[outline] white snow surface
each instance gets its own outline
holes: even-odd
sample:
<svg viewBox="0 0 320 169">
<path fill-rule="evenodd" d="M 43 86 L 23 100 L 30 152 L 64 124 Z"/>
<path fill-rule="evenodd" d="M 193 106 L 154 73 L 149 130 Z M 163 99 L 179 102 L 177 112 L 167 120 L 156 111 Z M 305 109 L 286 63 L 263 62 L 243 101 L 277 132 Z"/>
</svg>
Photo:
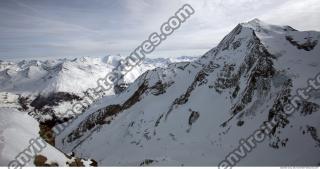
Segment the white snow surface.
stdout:
<svg viewBox="0 0 320 169">
<path fill-rule="evenodd" d="M 138 165 L 148 158 L 155 161 L 150 165 L 200 166 L 217 165 L 231 152 L 239 146 L 239 139 L 248 137 L 267 120 L 271 110 L 276 103 L 288 79 L 292 80 L 289 94 L 296 95 L 296 89 L 308 86 L 307 80 L 316 76 L 320 71 L 320 47 L 318 43 L 311 51 L 300 49 L 288 41 L 287 36 L 291 37 L 300 44 L 310 41 L 320 42 L 320 33 L 309 31 L 296 31 L 290 27 L 271 25 L 256 19 L 247 23 L 240 24 L 215 47 L 198 60 L 191 62 L 171 64 L 165 68 L 158 68 L 143 74 L 124 92 L 117 96 L 106 96 L 93 105 L 73 122 L 71 126 L 56 138 L 57 147 L 66 153 L 73 152 L 82 157 L 96 159 L 101 166 Z M 320 112 L 318 108 L 311 114 L 303 116 L 301 108 L 289 118 L 290 123 L 283 128 L 277 128 L 275 135 L 268 136 L 264 142 L 257 144 L 256 148 L 236 165 L 255 166 L 319 165 L 320 152 L 319 143 L 307 131 L 307 127 L 312 125 L 316 130 L 314 135 L 320 136 Z M 86 130 L 86 124 L 98 121 L 101 114 L 108 105 L 121 105 L 142 88 L 138 88 L 147 83 L 147 89 L 141 93 L 137 102 L 114 115 L 103 120 L 110 120 L 110 123 L 102 124 L 98 123 L 92 128 Z M 234 86 L 217 85 L 219 78 L 229 78 L 236 77 L 238 71 L 242 71 Z M 320 105 L 319 91 L 312 91 L 308 101 Z M 199 112 L 199 117 L 192 125 L 188 124 L 192 111 Z M 157 94 L 156 82 L 168 85 L 163 93 Z M 234 107 L 241 105 L 244 100 L 249 100 L 240 111 L 234 111 Z M 188 97 L 184 103 L 174 104 L 184 96 Z M 282 146 L 280 142 L 288 138 L 286 145 Z M 276 142 L 279 148 L 271 148 Z M 244 125 L 236 125 L 242 120 Z M 276 72 L 268 75 L 272 69 Z M 77 137 L 69 136 L 76 133 Z M 239 91 L 234 96 L 235 91 Z"/>
<path fill-rule="evenodd" d="M 16 62 L 0 61 L 0 166 L 5 166 L 21 152 L 29 146 L 29 140 L 39 137 L 39 122 L 28 114 L 28 112 L 24 112 L 17 110 L 22 107 L 19 104 L 19 98 L 22 96 L 28 96 L 31 101 L 39 94 L 46 95 L 50 93 L 63 92 L 72 93 L 80 95 L 87 89 L 91 87 L 96 87 L 96 79 L 103 77 L 117 66 L 121 57 L 117 56 L 109 56 L 102 58 L 97 58 L 85 57 L 71 60 L 65 59 L 40 61 L 34 60 Z M 138 66 L 131 72 L 125 76 L 124 82 L 131 83 L 141 74 L 148 70 L 158 67 L 166 67 L 168 63 L 183 61 L 188 61 L 196 59 L 196 57 L 181 57 L 174 59 L 152 59 L 146 58 L 142 64 Z M 47 147 L 40 154 L 46 156 L 49 162 L 55 162 L 60 166 L 66 166 L 66 162 L 70 160 L 62 152 L 48 144 Z M 56 116 L 60 117 L 68 109 L 72 106 L 72 101 L 70 102 L 62 102 L 55 106 L 50 107 L 55 111 Z M 40 115 L 38 121 L 50 120 L 52 117 L 48 115 Z M 26 166 L 34 166 L 33 159 Z M 114 95 L 113 90 L 106 94 Z M 91 162 L 83 160 L 84 163 L 91 163 Z"/>
<path fill-rule="evenodd" d="M 29 140 L 38 138 L 39 126 L 38 122 L 30 116 L 25 112 L 21 112 L 15 109 L 11 108 L 0 108 L 0 166 L 7 166 L 10 161 L 15 159 L 17 155 L 26 149 L 30 145 Z M 47 144 L 47 145 L 40 154 L 48 158 L 48 162 L 55 162 L 59 164 L 59 166 L 66 166 L 66 163 L 69 159 L 61 152 L 51 145 Z M 26 166 L 34 166 L 33 159 L 32 158 Z"/>
</svg>

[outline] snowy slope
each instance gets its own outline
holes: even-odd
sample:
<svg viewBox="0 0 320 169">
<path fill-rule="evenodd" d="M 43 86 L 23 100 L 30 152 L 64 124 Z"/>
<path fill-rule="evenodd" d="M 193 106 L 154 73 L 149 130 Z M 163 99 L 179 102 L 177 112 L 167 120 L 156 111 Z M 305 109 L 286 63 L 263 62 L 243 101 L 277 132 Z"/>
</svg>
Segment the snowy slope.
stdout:
<svg viewBox="0 0 320 169">
<path fill-rule="evenodd" d="M 66 153 L 73 152 L 80 157 L 97 159 L 99 165 L 143 165 L 147 163 L 154 165 L 218 165 L 221 160 L 238 146 L 240 138 L 246 138 L 261 126 L 265 121 L 276 121 L 278 125 L 274 128 L 265 141 L 259 144 L 247 157 L 240 161 L 239 165 L 318 165 L 320 152 L 319 144 L 320 126 L 320 92 L 311 91 L 311 98 L 304 102 L 300 102 L 299 110 L 289 117 L 289 123 L 280 118 L 283 114 L 283 107 L 290 97 L 296 94 L 296 89 L 307 86 L 307 80 L 314 77 L 320 70 L 320 47 L 318 43 L 320 39 L 320 33 L 309 31 L 297 31 L 288 26 L 279 26 L 267 24 L 256 19 L 247 23 L 240 24 L 215 47 L 199 59 L 192 62 L 174 63 L 165 68 L 158 68 L 147 72 L 142 75 L 122 93 L 117 96 L 106 96 L 94 105 L 78 118 L 63 133 L 56 137 L 56 146 Z"/>
<path fill-rule="evenodd" d="M 102 58 L 91 58 L 87 57 L 71 60 L 64 59 L 56 60 L 39 61 L 35 60 L 16 62 L 11 62 L 1 61 L 0 64 L 0 166 L 6 166 L 10 160 L 13 160 L 24 148 L 28 147 L 30 139 L 39 137 L 39 133 L 42 130 L 38 123 L 59 120 L 59 118 L 63 118 L 62 114 L 71 107 L 73 102 L 81 96 L 86 89 L 92 87 L 96 87 L 96 80 L 104 76 L 115 68 L 118 64 L 120 57 L 116 56 L 110 56 Z M 158 67 L 166 67 L 167 63 L 190 60 L 194 60 L 196 57 L 183 57 L 175 60 L 167 59 L 147 59 L 138 67 L 132 72 L 125 77 L 125 83 L 131 83 L 140 75 L 146 71 Z M 65 163 L 71 163 L 75 160 L 48 144 L 47 143 L 47 147 L 40 154 L 47 158 L 47 164 L 57 164 L 60 166 L 69 166 Z M 34 158 L 26 165 L 34 166 Z M 92 162 L 83 160 L 84 165 L 88 165 Z M 111 91 L 105 95 L 114 95 L 114 91 Z"/>
<path fill-rule="evenodd" d="M 31 115 L 39 121 L 46 121 L 52 119 L 65 117 L 66 110 L 70 109 L 73 102 L 80 99 L 88 88 L 92 88 L 97 86 L 96 80 L 105 76 L 116 68 L 122 56 L 109 56 L 102 58 L 94 58 L 86 57 L 70 60 L 66 59 L 39 61 L 40 60 L 35 60 L 15 62 L 10 62 L 0 61 L 0 96 L 4 97 L 2 100 L 0 97 L 0 107 L 7 107 L 11 105 L 3 102 L 8 102 L 7 97 L 16 98 L 11 101 L 18 103 L 24 111 L 32 112 Z M 197 57 L 179 57 L 174 59 L 164 58 L 151 59 L 147 58 L 141 64 L 125 75 L 124 79 L 118 84 L 123 84 L 126 86 L 131 83 L 144 72 L 159 67 L 166 67 L 169 63 L 194 60 Z M 118 93 L 124 89 L 119 89 L 117 85 L 115 88 L 104 93 L 104 95 L 113 95 Z"/>
<path fill-rule="evenodd" d="M 25 150 L 30 144 L 29 140 L 33 139 L 34 140 L 38 138 L 39 129 L 38 122 L 27 114 L 26 112 L 21 112 L 11 108 L 0 108 L 0 166 L 8 166 L 9 162 L 15 159 L 17 155 Z M 54 164 L 60 166 L 68 166 L 67 163 L 71 163 L 73 160 L 57 149 L 51 145 L 47 144 L 45 148 L 38 154 L 47 158 L 46 163 L 47 165 Z M 33 157 L 25 166 L 35 166 L 34 159 Z M 88 167 L 91 163 L 91 161 L 83 161 L 84 164 L 88 164 Z M 42 145 L 43 143 L 38 142 Z"/>
</svg>

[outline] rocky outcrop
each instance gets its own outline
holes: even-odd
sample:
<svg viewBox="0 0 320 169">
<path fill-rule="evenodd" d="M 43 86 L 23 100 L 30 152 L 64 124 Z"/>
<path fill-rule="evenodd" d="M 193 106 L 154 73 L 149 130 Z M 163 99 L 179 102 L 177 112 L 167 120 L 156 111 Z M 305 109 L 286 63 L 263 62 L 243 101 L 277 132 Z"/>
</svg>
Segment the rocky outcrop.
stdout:
<svg viewBox="0 0 320 169">
<path fill-rule="evenodd" d="M 287 41 L 291 42 L 289 43 L 296 47 L 298 48 L 296 49 L 302 49 L 306 51 L 310 51 L 314 49 L 314 48 L 318 43 L 317 39 L 316 41 L 315 39 L 313 42 L 311 38 L 308 38 L 306 42 L 302 43 L 300 43 L 294 40 L 293 37 L 289 36 L 286 36 Z"/>
<path fill-rule="evenodd" d="M 71 133 L 68 135 L 67 142 L 71 142 L 82 137 L 84 133 L 85 133 L 97 127 L 97 126 L 110 123 L 111 121 L 116 115 L 124 110 L 129 108 L 140 100 L 141 95 L 148 89 L 147 82 L 143 82 L 140 86 L 136 92 L 126 101 L 123 104 L 119 105 L 110 105 L 93 113 L 87 117 L 84 121 L 80 123 L 76 130 L 75 130 Z"/>
</svg>

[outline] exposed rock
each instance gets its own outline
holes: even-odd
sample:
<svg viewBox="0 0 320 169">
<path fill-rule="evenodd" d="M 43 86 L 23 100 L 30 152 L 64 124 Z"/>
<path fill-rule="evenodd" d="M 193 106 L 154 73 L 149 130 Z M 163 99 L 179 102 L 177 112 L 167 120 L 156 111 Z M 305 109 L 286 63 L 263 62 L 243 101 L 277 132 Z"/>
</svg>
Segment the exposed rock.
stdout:
<svg viewBox="0 0 320 169">
<path fill-rule="evenodd" d="M 302 105 L 301 108 L 302 106 L 301 114 L 305 116 L 307 115 L 311 115 L 314 111 L 315 112 L 319 111 L 320 107 L 318 104 L 306 101 L 302 101 Z"/>
<path fill-rule="evenodd" d="M 189 110 L 191 113 L 189 117 L 188 123 L 190 126 L 197 121 L 200 116 L 199 112 L 193 111 L 191 109 Z"/>
<path fill-rule="evenodd" d="M 83 132 L 84 133 L 94 128 L 99 125 L 108 124 L 113 119 L 105 120 L 109 117 L 115 116 L 119 113 L 126 109 L 130 108 L 133 105 L 140 100 L 140 96 L 148 89 L 147 83 L 145 82 L 141 84 L 137 91 L 124 103 L 121 105 L 110 105 L 93 113 L 87 117 L 84 121 L 79 124 L 78 128 L 68 135 L 67 143 L 75 140 L 83 136 Z"/>
<path fill-rule="evenodd" d="M 43 107 L 48 106 L 56 106 L 60 103 L 64 101 L 70 101 L 74 100 L 79 101 L 82 99 L 80 97 L 74 94 L 62 92 L 57 92 L 59 93 L 52 93 L 47 96 L 38 95 L 36 99 L 32 101 L 30 105 L 36 109 L 37 110 L 41 110 Z"/>
<path fill-rule="evenodd" d="M 311 126 L 307 126 L 307 132 L 310 133 L 311 136 L 316 143 L 319 148 L 320 146 L 320 138 L 317 133 L 317 129 L 315 127 Z"/>
<path fill-rule="evenodd" d="M 34 159 L 34 162 L 35 166 L 40 167 L 57 167 L 59 166 L 58 163 L 54 162 L 48 163 L 47 161 L 47 157 L 46 157 L 42 155 L 36 155 Z"/>
<path fill-rule="evenodd" d="M 145 159 L 141 164 L 140 162 L 139 166 L 147 166 L 155 162 L 158 162 L 155 160 L 150 159 Z"/>
<path fill-rule="evenodd" d="M 296 41 L 292 38 L 294 37 L 289 36 L 286 36 L 286 38 L 291 44 L 299 49 L 303 49 L 304 50 L 309 51 L 313 50 L 316 45 L 317 45 L 318 41 L 316 40 L 312 41 L 312 39 L 308 38 L 307 41 L 301 44 L 300 44 Z"/>
</svg>

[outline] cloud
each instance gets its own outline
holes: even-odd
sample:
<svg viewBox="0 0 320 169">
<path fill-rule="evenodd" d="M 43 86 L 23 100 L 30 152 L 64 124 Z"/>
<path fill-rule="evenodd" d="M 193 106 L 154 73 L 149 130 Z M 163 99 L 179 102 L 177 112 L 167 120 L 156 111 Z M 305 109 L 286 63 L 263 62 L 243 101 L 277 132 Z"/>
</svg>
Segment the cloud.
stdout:
<svg viewBox="0 0 320 169">
<path fill-rule="evenodd" d="M 54 1 L 48 0 L 1 0 L 0 5 L 0 58 L 16 57 L 17 58 L 50 56 L 57 57 L 101 56 L 109 54 L 116 54 L 127 55 L 149 36 L 151 32 L 159 31 L 159 26 L 177 11 L 185 3 L 191 4 L 195 10 L 195 14 L 161 45 L 151 56 L 156 57 L 166 57 L 184 55 L 200 55 L 213 47 L 234 27 L 241 22 L 245 22 L 254 18 L 259 18 L 270 23 L 285 25 L 290 25 L 301 30 L 319 30 L 320 5 L 317 0 L 213 0 L 138 0 L 134 1 L 130 0 L 93 0 L 89 2 L 85 0 L 71 1 L 58 0 Z"/>
<path fill-rule="evenodd" d="M 318 0 L 309 0 L 299 1 L 291 0 L 279 6 L 277 6 L 272 10 L 268 13 L 261 16 L 261 18 L 268 22 L 276 24 L 287 25 L 289 25 L 297 29 L 304 30 L 320 30 L 320 5 Z"/>
</svg>

